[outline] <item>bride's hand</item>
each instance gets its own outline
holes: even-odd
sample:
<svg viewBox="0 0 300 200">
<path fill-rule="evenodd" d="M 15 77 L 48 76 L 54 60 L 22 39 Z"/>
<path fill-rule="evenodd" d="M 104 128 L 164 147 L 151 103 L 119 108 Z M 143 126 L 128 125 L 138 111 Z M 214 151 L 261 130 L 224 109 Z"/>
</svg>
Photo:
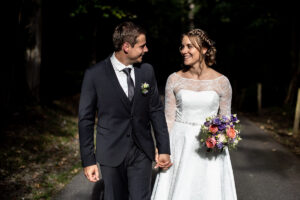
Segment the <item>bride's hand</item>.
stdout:
<svg viewBox="0 0 300 200">
<path fill-rule="evenodd" d="M 158 150 L 159 149 L 155 148 L 155 160 L 156 164 L 154 168 L 155 168 L 155 169 L 159 167 L 158 161 L 159 163 L 158 159 L 159 155 L 158 157 Z"/>
<path fill-rule="evenodd" d="M 157 166 L 163 169 L 163 170 L 167 170 L 169 168 L 174 164 L 172 162 L 171 164 L 170 155 L 168 154 L 159 154 L 158 159 Z"/>
<path fill-rule="evenodd" d="M 159 149 L 155 148 L 155 158 L 156 164 L 158 161 L 158 150 Z"/>
</svg>

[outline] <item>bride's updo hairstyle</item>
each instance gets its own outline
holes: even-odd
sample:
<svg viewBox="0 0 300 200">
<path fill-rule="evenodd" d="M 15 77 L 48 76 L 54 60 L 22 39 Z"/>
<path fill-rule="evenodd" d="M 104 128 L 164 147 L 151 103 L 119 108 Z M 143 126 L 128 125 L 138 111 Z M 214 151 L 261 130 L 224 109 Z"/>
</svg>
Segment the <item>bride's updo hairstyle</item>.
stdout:
<svg viewBox="0 0 300 200">
<path fill-rule="evenodd" d="M 198 49 L 201 54 L 202 54 L 202 50 L 203 48 L 207 49 L 206 53 L 203 55 L 205 60 L 206 65 L 211 66 L 216 63 L 216 53 L 215 42 L 210 39 L 209 38 L 206 32 L 200 29 L 194 29 L 182 35 L 185 36 L 186 34 L 196 49 Z"/>
</svg>

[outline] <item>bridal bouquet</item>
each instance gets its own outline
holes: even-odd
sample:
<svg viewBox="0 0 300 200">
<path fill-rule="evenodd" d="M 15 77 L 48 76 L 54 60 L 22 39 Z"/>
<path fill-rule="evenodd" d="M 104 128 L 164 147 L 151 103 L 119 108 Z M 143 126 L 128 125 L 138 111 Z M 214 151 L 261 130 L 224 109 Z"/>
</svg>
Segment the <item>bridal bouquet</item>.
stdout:
<svg viewBox="0 0 300 200">
<path fill-rule="evenodd" d="M 234 149 L 235 149 L 237 145 L 241 139 L 240 134 L 240 126 L 239 121 L 236 114 L 232 114 L 231 116 L 220 116 L 208 117 L 204 123 L 201 127 L 201 130 L 198 136 L 198 138 L 200 142 L 200 146 L 206 147 L 208 152 L 214 151 L 212 152 L 222 152 L 225 147 L 227 146 L 229 150 Z"/>
</svg>

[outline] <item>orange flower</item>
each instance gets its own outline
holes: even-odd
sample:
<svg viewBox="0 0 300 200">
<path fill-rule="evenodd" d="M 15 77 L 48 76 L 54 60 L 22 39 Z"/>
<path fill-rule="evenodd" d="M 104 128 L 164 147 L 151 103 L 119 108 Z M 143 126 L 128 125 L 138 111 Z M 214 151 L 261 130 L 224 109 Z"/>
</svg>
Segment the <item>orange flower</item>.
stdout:
<svg viewBox="0 0 300 200">
<path fill-rule="evenodd" d="M 209 130 L 211 132 L 214 134 L 218 131 L 218 127 L 215 125 L 210 125 Z"/>
<path fill-rule="evenodd" d="M 231 128 L 227 128 L 226 131 L 228 137 L 231 138 L 235 138 L 236 134 L 236 132 L 234 128 L 230 127 Z"/>
<path fill-rule="evenodd" d="M 206 142 L 206 146 L 209 148 L 214 148 L 216 144 L 216 142 L 215 138 L 211 137 L 213 138 L 207 138 Z"/>
</svg>

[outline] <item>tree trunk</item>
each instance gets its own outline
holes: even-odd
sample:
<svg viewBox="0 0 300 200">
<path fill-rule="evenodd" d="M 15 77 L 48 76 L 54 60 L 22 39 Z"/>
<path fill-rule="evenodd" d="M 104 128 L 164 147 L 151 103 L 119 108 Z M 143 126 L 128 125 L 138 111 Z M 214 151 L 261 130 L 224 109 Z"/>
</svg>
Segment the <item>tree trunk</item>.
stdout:
<svg viewBox="0 0 300 200">
<path fill-rule="evenodd" d="M 294 71 L 292 75 L 292 77 L 289 84 L 287 96 L 286 97 L 284 103 L 287 104 L 291 105 L 293 103 L 293 99 L 294 99 L 297 87 L 297 83 L 299 82 L 300 70 L 300 51 L 298 51 L 298 57 L 297 55 L 298 59 L 297 66 L 293 71 Z"/>
<path fill-rule="evenodd" d="M 260 83 L 258 83 L 257 88 L 257 95 L 258 109 L 258 114 L 261 115 L 262 113 L 262 84 Z"/>
<path fill-rule="evenodd" d="M 298 137 L 299 130 L 300 114 L 300 88 L 298 89 L 297 102 L 296 104 L 295 115 L 293 129 L 293 135 L 294 137 Z"/>
<path fill-rule="evenodd" d="M 29 34 L 29 39 L 28 44 L 26 47 L 25 55 L 26 65 L 26 78 L 28 86 L 29 89 L 32 96 L 35 100 L 39 101 L 40 97 L 39 95 L 40 85 L 40 77 L 41 61 L 42 57 L 41 53 L 42 37 L 42 11 L 41 2 L 43 0 L 34 0 L 32 1 L 33 5 L 32 14 L 29 18 L 29 23 L 27 26 L 28 30 L 27 31 Z"/>
<path fill-rule="evenodd" d="M 300 47 L 300 41 L 298 37 L 300 33 L 298 25 L 295 19 L 293 21 L 292 28 L 293 26 L 292 33 L 292 48 L 291 52 L 292 68 L 292 77 L 289 84 L 288 91 L 287 95 L 285 99 L 284 104 L 289 104 L 290 106 L 293 102 L 293 100 L 297 91 L 297 84 L 299 80 L 300 72 L 300 50 L 299 45 Z"/>
<path fill-rule="evenodd" d="M 189 10 L 188 17 L 189 21 L 189 25 L 190 29 L 194 29 L 194 11 L 195 5 L 193 1 L 194 0 L 188 0 Z"/>
</svg>

